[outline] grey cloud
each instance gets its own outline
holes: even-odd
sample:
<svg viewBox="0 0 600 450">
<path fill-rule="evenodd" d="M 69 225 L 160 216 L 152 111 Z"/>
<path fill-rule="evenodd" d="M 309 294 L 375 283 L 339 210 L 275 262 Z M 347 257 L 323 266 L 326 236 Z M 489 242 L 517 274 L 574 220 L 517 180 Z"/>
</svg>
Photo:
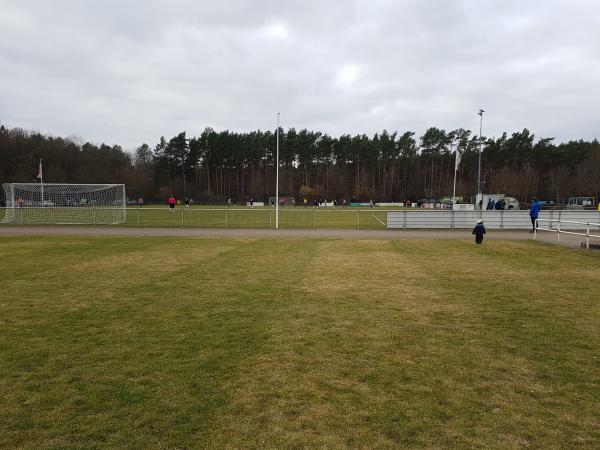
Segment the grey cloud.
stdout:
<svg viewBox="0 0 600 450">
<path fill-rule="evenodd" d="M 594 1 L 432 1 L 292 1 L 288 2 L 231 0 L 215 2 L 161 1 L 32 1 L 0 0 L 0 120 L 11 126 L 20 126 L 58 135 L 77 135 L 96 142 L 119 143 L 130 149 L 144 142 L 155 143 L 161 134 L 171 136 L 182 130 L 198 135 L 205 126 L 242 130 L 274 128 L 275 112 L 282 112 L 282 126 L 308 127 L 337 135 L 344 133 L 371 133 L 384 129 L 422 133 L 428 126 L 478 128 L 477 108 L 486 108 L 484 132 L 491 136 L 528 127 L 539 136 L 554 136 L 559 140 L 597 137 L 599 125 L 594 116 L 600 92 L 600 4 Z"/>
</svg>

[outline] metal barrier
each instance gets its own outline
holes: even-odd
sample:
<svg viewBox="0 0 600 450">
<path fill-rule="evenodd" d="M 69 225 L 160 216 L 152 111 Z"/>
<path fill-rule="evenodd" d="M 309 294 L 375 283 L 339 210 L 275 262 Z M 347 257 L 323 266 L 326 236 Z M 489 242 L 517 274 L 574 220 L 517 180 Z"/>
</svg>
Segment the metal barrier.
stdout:
<svg viewBox="0 0 600 450">
<path fill-rule="evenodd" d="M 487 229 L 508 230 L 518 230 L 531 229 L 531 219 L 527 210 L 471 211 L 429 210 L 403 210 L 387 212 L 387 228 L 410 229 L 469 229 L 473 227 L 478 219 L 482 219 Z M 582 222 L 600 222 L 600 211 L 594 211 L 576 210 L 554 211 L 545 210 L 540 212 L 540 219 Z M 571 228 L 575 225 L 567 225 Z"/>
<path fill-rule="evenodd" d="M 194 227 L 217 228 L 275 228 L 275 209 L 268 207 L 252 208 L 234 207 L 230 208 L 178 207 L 172 211 L 168 207 L 102 208 L 30 208 L 26 207 L 12 211 L 12 223 L 18 225 L 104 225 L 140 227 Z M 395 210 L 374 208 L 341 208 L 324 207 L 318 208 L 286 207 L 280 209 L 280 228 L 378 229 L 472 229 L 477 220 L 482 218 L 487 229 L 508 230 L 531 229 L 531 220 L 527 210 L 481 211 L 463 211 L 420 209 Z M 600 215 L 600 211 L 572 210 L 542 210 L 538 219 L 548 221 L 550 230 L 560 221 L 562 230 L 575 230 L 582 224 L 589 223 L 592 231 L 600 230 Z M 4 217 L 5 209 L 0 207 L 0 222 Z"/>
<path fill-rule="evenodd" d="M 582 236 L 586 236 L 586 250 L 589 251 L 590 245 L 590 238 L 600 238 L 600 235 L 590 234 L 590 226 L 600 228 L 600 223 L 586 222 L 581 222 L 553 219 L 541 219 L 537 218 L 535 222 L 534 235 L 534 240 L 536 240 L 538 230 L 541 231 L 555 232 L 557 235 L 557 243 L 560 244 L 560 234 L 565 234 Z M 585 233 L 565 230 L 561 225 L 562 224 L 584 226 L 585 230 Z M 550 224 L 548 228 L 539 227 L 539 222 L 546 222 Z M 553 223 L 556 223 L 556 228 L 551 227 Z"/>
</svg>

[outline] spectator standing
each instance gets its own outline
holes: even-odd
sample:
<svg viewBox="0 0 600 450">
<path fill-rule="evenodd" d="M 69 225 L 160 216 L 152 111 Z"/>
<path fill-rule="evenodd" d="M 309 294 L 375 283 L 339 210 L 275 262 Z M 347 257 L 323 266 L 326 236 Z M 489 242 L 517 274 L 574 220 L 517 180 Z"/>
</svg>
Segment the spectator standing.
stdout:
<svg viewBox="0 0 600 450">
<path fill-rule="evenodd" d="M 535 198 L 534 200 L 533 198 L 533 202 L 529 211 L 529 213 L 531 220 L 532 225 L 532 229 L 530 233 L 534 232 L 537 226 L 536 221 L 538 218 L 540 209 L 540 205 Z"/>
</svg>

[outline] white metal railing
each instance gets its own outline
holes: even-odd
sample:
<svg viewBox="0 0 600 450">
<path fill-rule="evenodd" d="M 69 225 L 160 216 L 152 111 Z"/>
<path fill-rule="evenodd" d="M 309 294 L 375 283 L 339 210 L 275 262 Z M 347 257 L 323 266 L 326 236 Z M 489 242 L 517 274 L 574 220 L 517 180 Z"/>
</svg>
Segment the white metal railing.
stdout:
<svg viewBox="0 0 600 450">
<path fill-rule="evenodd" d="M 534 240 L 537 240 L 537 230 L 557 233 L 557 243 L 560 244 L 560 235 L 565 234 L 583 236 L 586 238 L 586 250 L 589 250 L 590 238 L 600 238 L 600 235 L 592 234 L 590 232 L 590 226 L 595 227 L 600 227 L 600 223 L 588 222 L 581 222 L 553 219 L 541 219 L 537 218 L 535 222 L 534 233 Z M 582 231 L 584 228 L 586 233 L 574 231 L 568 231 L 564 229 L 561 229 L 561 224 L 582 225 Z M 548 228 L 539 227 L 540 222 L 550 223 Z M 556 223 L 556 228 L 551 227 Z"/>
<path fill-rule="evenodd" d="M 209 208 L 196 206 L 189 208 L 178 206 L 172 214 L 168 206 L 145 206 L 141 207 L 90 207 L 0 208 L 0 222 L 22 225 L 108 225 L 143 227 L 195 227 L 218 228 L 275 228 L 275 209 L 270 207 L 254 208 L 232 207 Z M 280 208 L 280 228 L 382 229 L 472 229 L 477 219 L 483 219 L 486 228 L 501 230 L 520 230 L 531 229 L 531 221 L 527 210 L 504 211 L 466 211 L 411 209 L 399 210 L 384 208 L 353 208 L 333 207 L 307 208 L 298 206 Z M 541 211 L 538 220 L 552 230 L 560 223 L 561 232 L 573 231 L 578 232 L 587 227 L 595 234 L 590 237 L 600 234 L 600 211 Z M 5 221 L 5 212 L 10 215 Z"/>
<path fill-rule="evenodd" d="M 389 228 L 408 229 L 472 229 L 477 219 L 483 219 L 486 229 L 505 230 L 531 230 L 531 219 L 527 210 L 484 211 L 424 210 L 411 210 L 391 211 L 387 213 L 387 224 Z M 550 211 L 544 210 L 539 213 L 539 219 L 555 219 L 568 221 L 596 223 L 600 221 L 600 211 Z M 578 226 L 565 223 L 563 228 L 576 229 Z"/>
</svg>

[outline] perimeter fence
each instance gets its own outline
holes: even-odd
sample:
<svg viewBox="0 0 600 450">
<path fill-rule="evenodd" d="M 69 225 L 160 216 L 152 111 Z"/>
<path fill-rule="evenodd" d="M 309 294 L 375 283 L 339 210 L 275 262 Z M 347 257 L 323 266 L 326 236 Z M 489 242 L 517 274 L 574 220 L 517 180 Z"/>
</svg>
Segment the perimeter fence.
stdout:
<svg viewBox="0 0 600 450">
<path fill-rule="evenodd" d="M 279 228 L 378 229 L 472 229 L 477 219 L 482 219 L 487 229 L 506 230 L 532 229 L 531 220 L 527 210 L 485 211 L 420 210 L 411 209 L 402 210 L 342 208 L 294 208 L 286 207 L 279 210 Z M 171 211 L 168 207 L 128 207 L 124 223 L 110 226 L 143 227 L 193 227 L 216 228 L 275 228 L 275 209 L 270 207 L 260 208 L 250 208 L 238 207 L 226 208 L 178 207 Z M 12 225 L 79 225 L 104 226 L 99 219 L 113 210 L 123 212 L 123 208 L 85 208 L 85 214 L 82 208 L 33 208 L 25 207 L 14 210 Z M 550 221 L 550 226 L 555 226 L 553 221 L 563 221 L 563 229 L 576 230 L 579 223 L 600 223 L 600 211 L 578 210 L 549 210 L 540 212 L 539 219 Z M 4 211 L 0 209 L 0 222 L 4 216 Z M 592 230 L 600 230 L 600 226 L 592 225 Z"/>
</svg>

